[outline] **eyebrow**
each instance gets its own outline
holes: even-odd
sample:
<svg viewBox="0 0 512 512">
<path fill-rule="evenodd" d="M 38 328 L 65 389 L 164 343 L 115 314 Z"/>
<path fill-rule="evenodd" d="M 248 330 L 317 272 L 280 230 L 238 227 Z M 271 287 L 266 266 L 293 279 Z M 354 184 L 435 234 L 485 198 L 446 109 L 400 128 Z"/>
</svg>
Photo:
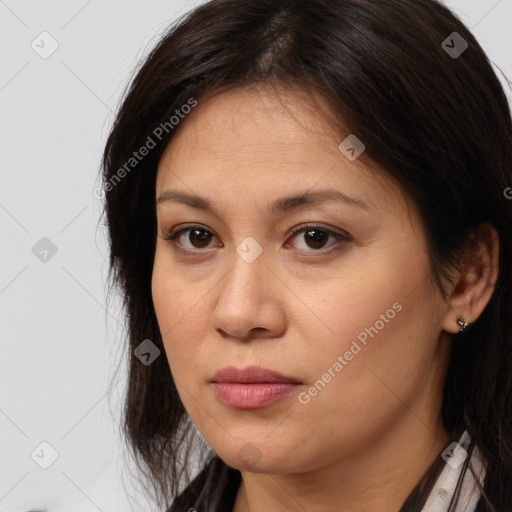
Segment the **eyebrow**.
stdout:
<svg viewBox="0 0 512 512">
<path fill-rule="evenodd" d="M 329 201 L 334 201 L 341 202 L 348 205 L 368 210 L 369 208 L 368 204 L 359 199 L 337 190 L 333 189 L 327 189 L 312 192 L 308 191 L 301 192 L 295 195 L 281 198 L 267 205 L 268 212 L 274 216 L 292 211 L 302 207 L 307 207 L 316 206 Z M 218 211 L 212 202 L 206 198 L 196 195 L 174 190 L 164 190 L 158 197 L 156 201 L 157 205 L 169 202 L 176 202 L 183 203 L 189 206 L 211 212 L 218 216 Z"/>
</svg>

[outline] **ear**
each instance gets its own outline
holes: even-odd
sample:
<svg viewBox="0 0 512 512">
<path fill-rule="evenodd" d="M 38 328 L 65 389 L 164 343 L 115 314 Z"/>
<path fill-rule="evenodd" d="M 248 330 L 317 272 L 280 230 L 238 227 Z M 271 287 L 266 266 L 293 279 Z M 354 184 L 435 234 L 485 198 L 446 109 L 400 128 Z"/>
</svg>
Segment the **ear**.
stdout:
<svg viewBox="0 0 512 512">
<path fill-rule="evenodd" d="M 494 291 L 499 272 L 499 237 L 495 227 L 486 222 L 481 222 L 473 231 L 471 237 L 474 243 L 466 252 L 462 270 L 456 283 L 453 287 L 448 309 L 443 324 L 443 329 L 454 334 L 460 331 L 456 320 L 460 315 L 467 323 L 474 323 L 481 314 L 489 302 Z"/>
</svg>

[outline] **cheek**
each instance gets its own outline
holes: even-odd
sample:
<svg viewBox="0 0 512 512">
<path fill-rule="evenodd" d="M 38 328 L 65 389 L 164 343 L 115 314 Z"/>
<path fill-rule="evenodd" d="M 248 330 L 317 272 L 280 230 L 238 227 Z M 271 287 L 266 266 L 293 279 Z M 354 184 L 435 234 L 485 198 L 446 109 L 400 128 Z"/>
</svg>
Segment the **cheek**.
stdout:
<svg viewBox="0 0 512 512">
<path fill-rule="evenodd" d="M 175 270 L 167 268 L 156 255 L 151 285 L 152 291 L 153 304 L 164 346 L 173 376 L 177 377 L 182 368 L 191 360 L 186 355 L 193 345 L 187 342 L 187 338 L 193 340 L 198 338 L 190 331 L 196 324 L 190 321 L 196 313 L 189 293 L 187 294 L 185 287 L 180 285 L 180 280 L 176 278 Z"/>
<path fill-rule="evenodd" d="M 156 257 L 152 279 L 152 294 L 154 308 L 163 342 L 165 352 L 172 375 L 183 403 L 188 411 L 192 406 L 190 395 L 197 396 L 201 391 L 201 384 L 208 376 L 203 367 L 205 363 L 204 358 L 207 349 L 205 345 L 211 336 L 209 319 L 210 297 L 208 292 L 214 284 L 203 280 L 201 285 L 194 286 L 188 278 L 186 281 L 179 269 L 169 268 L 164 259 Z"/>
<path fill-rule="evenodd" d="M 397 321 L 400 316 L 405 316 L 402 312 L 406 295 L 410 290 L 407 281 L 392 266 L 384 267 L 382 259 L 375 263 L 343 270 L 339 275 L 331 276 L 313 287 L 308 282 L 296 293 L 309 308 L 302 307 L 302 314 L 297 314 L 293 321 L 300 325 L 300 329 L 311 348 L 320 356 L 327 353 L 343 353 L 350 348 L 352 341 L 357 339 L 363 344 L 367 340 L 391 330 L 390 326 Z"/>
<path fill-rule="evenodd" d="M 428 308 L 423 309 L 420 291 L 418 303 L 414 293 L 396 302 L 394 293 L 383 300 L 376 300 L 365 308 L 355 307 L 352 315 L 347 311 L 337 317 L 336 337 L 325 338 L 313 348 L 311 343 L 302 359 L 308 361 L 308 379 L 296 411 L 298 429 L 294 432 L 308 448 L 318 464 L 333 457 L 333 453 L 350 453 L 363 448 L 381 433 L 389 428 L 403 415 L 409 414 L 411 409 L 421 411 L 416 401 L 425 389 L 429 389 L 435 363 L 434 358 L 438 333 L 429 324 Z M 378 323 L 380 313 L 387 314 L 388 323 Z M 332 439 L 331 443 L 326 446 L 325 439 Z M 390 305 L 394 315 L 388 311 Z"/>
<path fill-rule="evenodd" d="M 436 352 L 443 310 L 439 306 L 438 298 L 430 283 L 428 261 L 418 258 L 409 262 L 404 258 L 384 266 L 372 266 L 373 271 L 355 273 L 348 279 L 331 280 L 316 300 L 314 293 L 304 299 L 318 315 L 297 316 L 294 320 L 302 334 L 303 348 L 308 363 L 307 372 L 308 382 L 311 386 L 311 402 L 316 401 L 319 407 L 328 407 L 351 413 L 356 417 L 361 415 L 364 408 L 368 414 L 372 408 L 383 410 L 396 400 L 393 391 L 404 398 L 413 393 L 427 376 Z"/>
</svg>

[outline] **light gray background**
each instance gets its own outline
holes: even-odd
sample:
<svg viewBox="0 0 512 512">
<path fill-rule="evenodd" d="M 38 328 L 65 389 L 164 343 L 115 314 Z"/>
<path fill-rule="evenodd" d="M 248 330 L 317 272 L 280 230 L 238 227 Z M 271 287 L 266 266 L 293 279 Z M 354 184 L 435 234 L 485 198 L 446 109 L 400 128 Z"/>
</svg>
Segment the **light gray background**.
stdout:
<svg viewBox="0 0 512 512">
<path fill-rule="evenodd" d="M 0 227 L 1 231 L 0 278 L 0 512 L 26 512 L 31 509 L 54 511 L 115 512 L 151 510 L 150 499 L 141 492 L 122 449 L 118 428 L 126 375 L 115 371 L 123 355 L 123 328 L 119 302 L 107 305 L 104 294 L 108 252 L 103 225 L 98 226 L 102 203 L 93 193 L 100 183 L 98 173 L 101 152 L 121 95 L 138 60 L 155 44 L 164 28 L 179 15 L 202 2 L 181 0 L 142 2 L 123 0 L 95 0 L 49 1 L 0 0 L 0 150 Z M 446 2 L 473 31 L 492 60 L 512 79 L 512 0 L 453 0 Z M 47 31 L 60 46 L 45 60 L 31 48 L 32 41 L 42 46 L 40 33 Z M 37 258 L 31 249 L 45 236 L 57 247 L 57 253 L 44 262 Z M 48 459 L 50 451 L 39 443 L 46 441 L 58 452 L 58 459 L 47 469 L 43 469 L 30 457 L 35 448 L 41 462 Z M 50 48 L 50 40 L 45 38 L 44 49 Z"/>
</svg>

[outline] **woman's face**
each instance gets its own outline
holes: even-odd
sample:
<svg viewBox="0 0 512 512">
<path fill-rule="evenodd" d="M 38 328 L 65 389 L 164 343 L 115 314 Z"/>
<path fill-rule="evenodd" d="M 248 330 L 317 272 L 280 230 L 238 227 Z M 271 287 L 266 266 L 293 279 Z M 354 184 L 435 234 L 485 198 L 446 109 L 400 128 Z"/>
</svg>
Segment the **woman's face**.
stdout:
<svg viewBox="0 0 512 512">
<path fill-rule="evenodd" d="M 170 368 L 182 401 L 195 426 L 218 455 L 232 467 L 259 472 L 299 472 L 315 469 L 362 451 L 384 435 L 425 432 L 438 422 L 448 343 L 440 334 L 448 307 L 432 284 L 425 235 L 418 214 L 395 182 L 364 167 L 361 158 L 349 159 L 338 147 L 341 142 L 320 114 L 298 93 L 281 90 L 279 98 L 269 87 L 231 91 L 202 101 L 183 121 L 159 163 L 155 196 L 168 195 L 157 204 L 158 235 L 152 280 L 153 301 Z M 280 384 L 275 376 L 252 373 L 252 384 L 242 375 L 226 372 L 223 383 L 216 373 L 229 366 L 241 370 L 255 366 L 285 375 Z M 171 230 L 183 230 L 170 245 L 164 238 Z"/>
</svg>

